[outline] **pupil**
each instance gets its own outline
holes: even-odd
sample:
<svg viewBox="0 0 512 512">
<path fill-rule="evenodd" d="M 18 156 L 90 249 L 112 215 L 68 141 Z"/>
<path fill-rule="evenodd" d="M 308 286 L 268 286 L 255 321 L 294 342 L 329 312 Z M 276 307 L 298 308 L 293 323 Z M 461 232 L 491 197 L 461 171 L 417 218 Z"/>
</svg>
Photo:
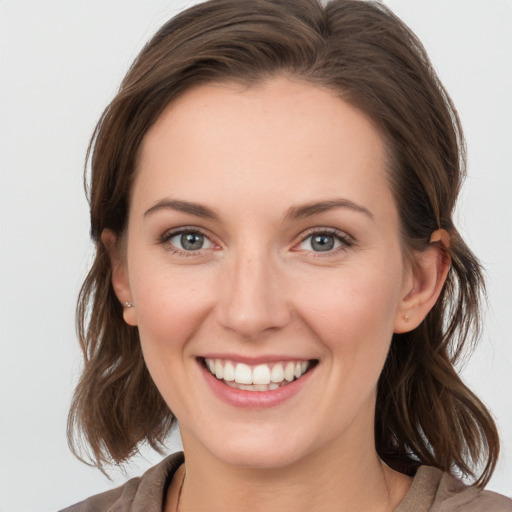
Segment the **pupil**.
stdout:
<svg viewBox="0 0 512 512">
<path fill-rule="evenodd" d="M 183 248 L 187 250 L 197 250 L 202 248 L 204 236 L 198 233 L 188 233 L 181 235 L 181 243 Z"/>
<path fill-rule="evenodd" d="M 334 246 L 334 237 L 326 234 L 320 235 L 315 235 L 312 240 L 312 248 L 316 251 L 326 251 L 331 250 Z"/>
</svg>

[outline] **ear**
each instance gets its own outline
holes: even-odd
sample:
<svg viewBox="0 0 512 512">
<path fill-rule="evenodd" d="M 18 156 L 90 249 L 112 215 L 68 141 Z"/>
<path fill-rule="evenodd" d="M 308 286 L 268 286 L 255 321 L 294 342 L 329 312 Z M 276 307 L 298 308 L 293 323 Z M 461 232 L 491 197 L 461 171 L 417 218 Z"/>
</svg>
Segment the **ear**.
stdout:
<svg viewBox="0 0 512 512">
<path fill-rule="evenodd" d="M 137 320 L 130 287 L 126 262 L 122 248 L 116 235 L 109 229 L 104 229 L 101 235 L 101 240 L 109 255 L 112 269 L 112 285 L 115 293 L 123 308 L 123 317 L 126 323 L 132 326 L 137 326 Z"/>
<path fill-rule="evenodd" d="M 431 242 L 426 250 L 416 255 L 414 261 L 411 265 L 411 274 L 404 291 L 404 296 L 397 311 L 394 324 L 394 333 L 400 333 L 408 332 L 419 326 L 438 299 L 447 277 L 450 266 L 450 259 L 448 251 L 449 243 L 449 234 L 444 230 L 438 230 L 432 234 Z"/>
</svg>

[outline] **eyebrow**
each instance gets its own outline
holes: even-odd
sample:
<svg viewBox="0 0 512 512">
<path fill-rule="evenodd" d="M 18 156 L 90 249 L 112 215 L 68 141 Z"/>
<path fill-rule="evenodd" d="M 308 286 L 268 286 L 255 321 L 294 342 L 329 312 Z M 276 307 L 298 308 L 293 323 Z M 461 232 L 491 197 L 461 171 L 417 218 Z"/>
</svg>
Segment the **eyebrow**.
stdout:
<svg viewBox="0 0 512 512">
<path fill-rule="evenodd" d="M 291 207 L 287 212 L 285 216 L 285 220 L 293 220 L 300 219 L 322 213 L 337 208 L 347 208 L 366 215 L 373 220 L 373 214 L 366 208 L 347 199 L 334 199 L 332 200 L 320 201 Z M 219 217 L 213 210 L 200 204 L 183 200 L 176 200 L 164 198 L 145 211 L 144 216 L 145 218 L 159 211 L 169 209 L 186 213 L 202 218 L 218 221 Z"/>
<path fill-rule="evenodd" d="M 347 208 L 366 215 L 373 220 L 374 218 L 373 214 L 366 208 L 350 200 L 341 198 L 340 199 L 336 199 L 310 203 L 303 205 L 294 206 L 289 209 L 285 217 L 286 220 L 300 219 L 322 213 L 337 208 Z"/>
<path fill-rule="evenodd" d="M 145 218 L 159 211 L 169 209 L 186 213 L 202 218 L 214 220 L 219 220 L 218 215 L 211 209 L 200 204 L 182 200 L 175 200 L 166 198 L 159 201 L 150 208 L 144 212 L 144 216 Z"/>
</svg>

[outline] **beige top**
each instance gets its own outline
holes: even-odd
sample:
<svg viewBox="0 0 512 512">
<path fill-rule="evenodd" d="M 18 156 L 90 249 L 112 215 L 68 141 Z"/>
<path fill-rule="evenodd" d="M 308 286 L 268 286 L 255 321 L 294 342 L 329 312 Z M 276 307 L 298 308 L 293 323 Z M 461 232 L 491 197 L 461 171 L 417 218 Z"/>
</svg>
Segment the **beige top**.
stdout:
<svg viewBox="0 0 512 512">
<path fill-rule="evenodd" d="M 489 491 L 467 486 L 453 476 L 429 466 L 421 466 L 418 470 L 409 491 L 394 512 L 512 512 L 512 499 Z M 163 512 L 165 494 L 174 474 L 184 460 L 182 453 L 176 453 L 166 458 L 160 463 L 150 469 L 141 477 L 131 479 L 121 487 L 96 495 L 63 510 L 60 512 Z"/>
</svg>

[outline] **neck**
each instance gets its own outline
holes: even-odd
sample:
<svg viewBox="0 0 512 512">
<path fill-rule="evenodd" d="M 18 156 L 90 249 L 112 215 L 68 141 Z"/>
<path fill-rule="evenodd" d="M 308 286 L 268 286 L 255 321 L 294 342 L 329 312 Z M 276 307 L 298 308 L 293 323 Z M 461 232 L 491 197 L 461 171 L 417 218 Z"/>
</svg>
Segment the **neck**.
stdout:
<svg viewBox="0 0 512 512">
<path fill-rule="evenodd" d="M 247 509 L 256 512 L 270 512 L 288 510 L 299 512 L 318 510 L 327 512 L 343 510 L 373 512 L 392 511 L 402 499 L 410 485 L 410 479 L 393 471 L 380 461 L 373 444 L 358 446 L 351 450 L 341 451 L 334 446 L 329 446 L 289 465 L 270 468 L 250 468 L 230 465 L 218 460 L 209 453 L 196 446 L 189 450 L 184 439 L 186 459 L 186 477 L 181 495 L 179 512 L 197 512 L 207 510 L 221 510 L 225 512 Z M 176 511 L 176 489 L 181 483 L 181 475 L 176 475 L 173 499 L 169 499 L 169 512 Z"/>
</svg>

